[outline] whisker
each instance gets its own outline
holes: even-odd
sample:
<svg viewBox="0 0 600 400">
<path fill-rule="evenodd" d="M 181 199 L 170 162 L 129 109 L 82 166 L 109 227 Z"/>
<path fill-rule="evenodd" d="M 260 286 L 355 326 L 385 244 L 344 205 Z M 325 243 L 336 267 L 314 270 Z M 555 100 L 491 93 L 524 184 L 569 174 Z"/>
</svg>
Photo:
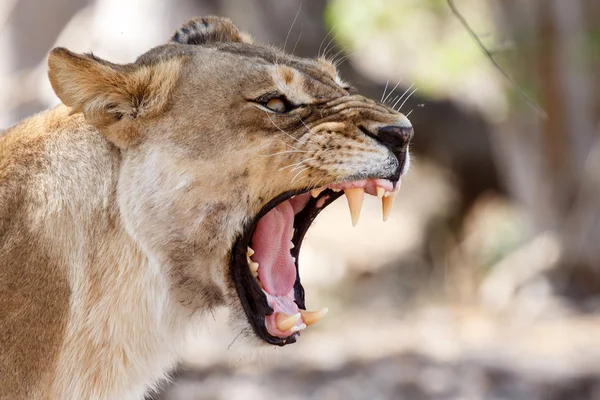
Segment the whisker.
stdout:
<svg viewBox="0 0 600 400">
<path fill-rule="evenodd" d="M 386 96 L 382 102 L 382 103 L 386 103 L 385 102 L 387 99 L 394 91 L 402 81 L 403 77 L 402 77 L 393 88 L 387 96 Z"/>
<path fill-rule="evenodd" d="M 311 168 L 312 167 L 307 167 L 303 169 L 298 172 L 291 181 L 291 184 L 293 184 L 296 178 L 302 173 Z"/>
<path fill-rule="evenodd" d="M 313 132 L 312 130 L 302 119 L 302 118 L 298 116 L 298 118 L 300 121 L 307 129 L 310 133 L 315 134 L 314 130 Z"/>
<path fill-rule="evenodd" d="M 401 95 L 396 95 L 394 98 L 389 101 L 390 104 L 396 101 L 400 96 Z"/>
<path fill-rule="evenodd" d="M 314 135 L 316 135 L 316 133 L 304 122 L 302 118 L 298 116 L 298 118 L 302 124 L 306 127 L 308 131 Z M 323 153 L 327 152 L 327 150 L 331 150 L 331 148 L 326 147 L 323 151 Z M 314 154 L 318 154 L 318 152 Z"/>
<path fill-rule="evenodd" d="M 318 57 L 321 57 L 321 49 L 325 41 L 333 31 L 334 27 L 332 27 L 325 36 L 320 44 L 318 51 Z"/>
<path fill-rule="evenodd" d="M 311 179 L 311 180 L 308 184 L 307 186 L 313 188 L 311 187 L 316 187 L 318 186 L 313 186 L 313 183 L 317 177 L 313 177 L 313 179 Z"/>
<path fill-rule="evenodd" d="M 294 54 L 296 48 L 299 42 L 301 37 L 302 37 L 303 32 L 302 28 L 301 31 L 295 43 L 291 53 Z"/>
<path fill-rule="evenodd" d="M 401 109 L 408 100 L 418 89 L 419 88 L 415 88 L 406 98 L 403 103 L 399 106 L 398 111 L 402 110 Z"/>
<path fill-rule="evenodd" d="M 314 157 L 306 159 L 305 159 L 299 162 L 288 165 L 284 167 L 279 168 L 278 171 L 279 171 L 292 167 L 296 168 L 295 167 L 302 164 L 307 161 L 313 160 L 316 158 Z M 292 170 L 294 170 L 293 168 Z"/>
<path fill-rule="evenodd" d="M 335 63 L 335 59 L 346 50 L 342 48 L 343 49 L 341 49 L 331 57 L 330 61 L 333 63 Z"/>
<path fill-rule="evenodd" d="M 286 135 L 299 143 L 303 143 L 300 140 L 294 137 L 282 129 L 272 120 L 267 111 L 264 111 L 268 118 L 275 127 L 279 130 Z"/>
<path fill-rule="evenodd" d="M 330 58 L 329 54 L 330 50 L 332 52 L 338 50 L 338 49 L 340 46 L 340 44 L 339 43 L 335 43 L 324 55 L 325 58 L 328 59 Z M 335 54 L 337 54 L 340 52 L 338 51 L 339 52 Z"/>
<path fill-rule="evenodd" d="M 347 54 L 339 60 L 337 60 L 334 62 L 334 66 L 337 68 L 344 62 L 354 55 L 355 54 L 354 52 L 352 53 Z"/>
<path fill-rule="evenodd" d="M 410 115 L 414 110 L 415 109 L 413 109 L 411 109 L 408 113 L 408 114 L 404 115 L 408 118 Z"/>
<path fill-rule="evenodd" d="M 292 144 L 285 141 L 278 137 L 275 137 L 275 139 L 277 139 L 284 145 L 292 149 L 297 150 L 299 149 Z M 279 136 L 281 136 L 281 134 L 276 134 Z"/>
<path fill-rule="evenodd" d="M 296 170 L 306 162 L 316 159 L 316 157 L 312 157 L 304 160 L 296 166 L 289 171 L 292 172 Z"/>
<path fill-rule="evenodd" d="M 321 178 L 321 180 L 320 178 L 314 186 L 315 187 L 317 188 L 321 186 L 321 183 L 327 178 Z"/>
<path fill-rule="evenodd" d="M 324 52 L 323 57 L 326 58 L 329 51 L 328 49 L 332 42 L 336 39 L 339 34 L 339 32 L 334 36 L 332 37 L 326 46 L 324 50 Z M 331 49 L 336 48 L 334 47 L 338 45 L 334 45 Z"/>
<path fill-rule="evenodd" d="M 282 154 L 295 153 L 308 153 L 308 151 L 306 151 L 297 149 L 295 150 L 291 150 L 283 151 L 271 154 L 258 154 L 258 156 L 263 157 L 268 157 Z"/>
<path fill-rule="evenodd" d="M 389 84 L 389 79 L 388 81 L 387 79 L 386 84 L 383 91 L 380 102 L 383 102 L 383 99 L 385 95 L 387 88 Z"/>
<path fill-rule="evenodd" d="M 283 49 L 286 50 L 287 41 L 297 19 L 302 8 L 302 2 L 300 2 L 300 5 L 298 10 L 295 16 L 286 36 Z"/>
<path fill-rule="evenodd" d="M 407 92 L 411 90 L 414 85 L 414 83 L 409 86 L 396 102 L 393 104 L 392 108 L 396 109 L 395 108 L 396 104 L 405 96 Z"/>
<path fill-rule="evenodd" d="M 247 327 L 243 329 L 242 329 L 239 334 L 235 337 L 229 345 L 227 349 L 227 350 L 231 350 L 230 349 L 234 343 L 248 328 Z"/>
<path fill-rule="evenodd" d="M 305 160 L 301 160 L 301 161 L 287 165 L 278 169 L 278 171 L 280 171 L 288 168 L 297 166 L 298 165 L 303 163 L 304 161 Z"/>
</svg>

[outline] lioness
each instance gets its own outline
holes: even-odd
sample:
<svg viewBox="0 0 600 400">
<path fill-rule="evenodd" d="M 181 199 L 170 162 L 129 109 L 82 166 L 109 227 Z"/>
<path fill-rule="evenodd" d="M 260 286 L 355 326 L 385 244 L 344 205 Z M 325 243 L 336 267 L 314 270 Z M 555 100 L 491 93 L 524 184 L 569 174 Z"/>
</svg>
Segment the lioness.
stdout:
<svg viewBox="0 0 600 400">
<path fill-rule="evenodd" d="M 167 44 L 151 49 L 131 64 L 117 65 L 90 54 L 76 54 L 58 47 L 49 54 L 49 79 L 63 105 L 32 117 L 7 130 L 0 142 L 0 396 L 4 399 L 140 399 L 172 367 L 185 347 L 186 334 L 197 327 L 203 314 L 216 307 L 230 307 L 232 325 L 253 341 L 281 346 L 295 342 L 301 331 L 321 318 L 327 310 L 307 311 L 298 268 L 298 256 L 304 235 L 318 213 L 345 192 L 354 225 L 357 221 L 365 192 L 381 197 L 385 220 L 409 163 L 408 147 L 413 131 L 407 118 L 386 105 L 351 93 L 351 88 L 338 77 L 335 66 L 325 59 L 301 59 L 274 48 L 256 44 L 224 18 L 206 17 L 184 23 Z"/>
</svg>

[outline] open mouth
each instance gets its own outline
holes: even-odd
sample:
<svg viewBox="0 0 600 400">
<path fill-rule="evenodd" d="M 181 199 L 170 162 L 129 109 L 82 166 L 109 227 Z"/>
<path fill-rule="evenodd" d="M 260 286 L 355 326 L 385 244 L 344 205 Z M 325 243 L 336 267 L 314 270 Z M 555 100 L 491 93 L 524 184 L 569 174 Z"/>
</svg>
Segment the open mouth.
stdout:
<svg viewBox="0 0 600 400">
<path fill-rule="evenodd" d="M 269 202 L 248 225 L 243 233 L 235 242 L 232 250 L 231 273 L 239 297 L 247 317 L 255 333 L 268 343 L 282 346 L 296 341 L 301 331 L 318 321 L 327 313 L 327 309 L 312 311 L 306 311 L 304 289 L 301 283 L 298 265 L 300 249 L 303 239 L 311 224 L 320 212 L 343 194 L 347 196 L 353 226 L 357 224 L 365 193 L 378 197 L 382 200 L 383 220 L 387 220 L 395 197 L 400 187 L 400 180 L 394 183 L 386 179 L 369 179 L 328 185 L 310 190 L 284 193 Z"/>
</svg>

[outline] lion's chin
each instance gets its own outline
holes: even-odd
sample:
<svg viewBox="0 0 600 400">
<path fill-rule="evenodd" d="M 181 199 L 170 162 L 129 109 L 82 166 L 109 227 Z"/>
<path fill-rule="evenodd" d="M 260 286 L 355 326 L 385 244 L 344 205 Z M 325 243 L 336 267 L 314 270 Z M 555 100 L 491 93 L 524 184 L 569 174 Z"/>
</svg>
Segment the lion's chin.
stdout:
<svg viewBox="0 0 600 400">
<path fill-rule="evenodd" d="M 400 181 L 394 183 L 386 179 L 365 179 L 356 181 L 343 182 L 303 191 L 287 192 L 275 198 L 265 205 L 235 242 L 232 249 L 230 272 L 244 311 L 252 328 L 258 337 L 268 343 L 281 346 L 295 342 L 303 330 L 320 320 L 328 312 L 326 308 L 315 311 L 306 311 L 304 289 L 301 283 L 298 265 L 300 248 L 305 235 L 317 215 L 345 192 L 348 201 L 353 225 L 356 225 L 365 193 L 382 198 L 384 220 L 386 220 L 395 196 L 398 192 Z"/>
</svg>

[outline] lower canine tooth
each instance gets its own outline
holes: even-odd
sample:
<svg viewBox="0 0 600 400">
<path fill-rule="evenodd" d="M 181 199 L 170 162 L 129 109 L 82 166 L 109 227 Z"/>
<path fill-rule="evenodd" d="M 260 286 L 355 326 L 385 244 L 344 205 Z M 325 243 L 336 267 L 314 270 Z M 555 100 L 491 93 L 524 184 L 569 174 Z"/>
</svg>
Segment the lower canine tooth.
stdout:
<svg viewBox="0 0 600 400">
<path fill-rule="evenodd" d="M 289 330 L 293 333 L 295 333 L 303 330 L 306 329 L 307 325 L 303 323 L 304 324 L 302 324 L 298 326 L 294 326 Z"/>
<path fill-rule="evenodd" d="M 382 205 L 383 221 L 387 221 L 391 213 L 391 211 L 397 192 L 394 192 L 389 195 L 382 198 Z"/>
<path fill-rule="evenodd" d="M 308 326 L 312 325 L 319 321 L 320 320 L 327 314 L 328 310 L 327 308 L 324 308 L 318 311 L 310 311 L 300 310 L 302 317 L 303 322 Z"/>
<path fill-rule="evenodd" d="M 280 331 L 285 332 L 289 331 L 301 318 L 301 314 L 297 313 L 293 315 L 289 315 L 282 312 L 278 312 L 275 318 L 277 327 Z"/>
<path fill-rule="evenodd" d="M 293 242 L 292 242 L 290 242 L 290 247 L 288 248 L 293 249 L 295 246 Z"/>
<path fill-rule="evenodd" d="M 247 256 L 250 257 L 255 253 L 253 249 L 248 246 L 247 249 Z"/>
<path fill-rule="evenodd" d="M 253 274 L 257 272 L 259 267 L 259 263 L 251 261 L 250 261 L 248 265 L 249 265 L 250 270 Z"/>
<path fill-rule="evenodd" d="M 364 188 L 352 188 L 344 190 L 348 203 L 351 215 L 352 223 L 353 226 L 356 226 L 359 219 L 363 201 L 364 199 Z"/>
</svg>

